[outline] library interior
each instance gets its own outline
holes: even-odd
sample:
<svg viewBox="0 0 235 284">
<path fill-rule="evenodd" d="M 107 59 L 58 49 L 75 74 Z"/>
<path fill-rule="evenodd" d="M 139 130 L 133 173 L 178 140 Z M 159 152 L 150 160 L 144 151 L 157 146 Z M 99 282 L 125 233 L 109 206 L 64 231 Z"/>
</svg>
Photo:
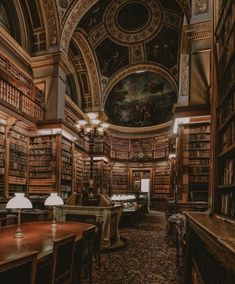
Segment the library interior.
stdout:
<svg viewBox="0 0 235 284">
<path fill-rule="evenodd" d="M 235 0 L 0 0 L 0 284 L 52 283 L 119 284 L 235 284 Z"/>
</svg>

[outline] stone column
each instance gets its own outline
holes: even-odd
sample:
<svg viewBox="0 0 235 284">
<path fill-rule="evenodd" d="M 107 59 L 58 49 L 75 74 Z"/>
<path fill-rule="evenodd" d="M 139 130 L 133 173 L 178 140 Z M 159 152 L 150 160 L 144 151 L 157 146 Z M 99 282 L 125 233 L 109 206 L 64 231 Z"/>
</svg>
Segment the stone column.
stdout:
<svg viewBox="0 0 235 284">
<path fill-rule="evenodd" d="M 53 54 L 32 58 L 32 69 L 33 67 L 34 80 L 37 86 L 42 89 L 45 93 L 45 120 L 51 120 L 64 119 L 65 102 L 66 74 L 67 72 L 61 53 Z"/>
</svg>

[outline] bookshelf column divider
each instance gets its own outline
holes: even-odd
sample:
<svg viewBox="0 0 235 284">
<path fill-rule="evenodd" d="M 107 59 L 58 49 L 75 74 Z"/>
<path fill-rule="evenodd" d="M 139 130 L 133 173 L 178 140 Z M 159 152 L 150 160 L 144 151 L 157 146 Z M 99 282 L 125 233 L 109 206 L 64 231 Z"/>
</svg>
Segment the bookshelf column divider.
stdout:
<svg viewBox="0 0 235 284">
<path fill-rule="evenodd" d="M 4 183 L 4 196 L 7 197 L 9 196 L 9 172 L 10 154 L 10 133 L 9 126 L 6 126 L 5 135 L 6 135 L 5 140 L 5 166 Z"/>
<path fill-rule="evenodd" d="M 57 134 L 56 137 L 55 141 L 56 145 L 56 151 L 57 149 L 56 156 L 56 176 L 57 178 L 55 180 L 55 188 L 57 193 L 60 194 L 61 177 L 61 167 L 62 165 L 61 152 L 62 136 Z"/>
</svg>

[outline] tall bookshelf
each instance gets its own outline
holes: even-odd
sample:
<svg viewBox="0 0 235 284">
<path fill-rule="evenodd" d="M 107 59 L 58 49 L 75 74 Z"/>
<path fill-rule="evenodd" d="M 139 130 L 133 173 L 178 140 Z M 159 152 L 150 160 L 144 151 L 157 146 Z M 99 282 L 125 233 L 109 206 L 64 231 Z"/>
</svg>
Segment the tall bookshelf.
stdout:
<svg viewBox="0 0 235 284">
<path fill-rule="evenodd" d="M 111 173 L 111 179 L 112 189 L 113 193 L 121 193 L 129 191 L 129 170 L 128 165 L 127 165 L 124 163 L 116 163 L 112 166 Z"/>
<path fill-rule="evenodd" d="M 82 157 L 82 153 L 75 148 L 74 151 L 74 161 L 75 169 L 74 167 L 75 177 L 75 187 L 74 191 L 80 193 L 82 192 L 83 186 L 83 165 L 84 163 Z"/>
<path fill-rule="evenodd" d="M 30 137 L 29 146 L 29 186 L 28 190 L 29 194 L 48 194 L 56 190 L 56 135 L 46 135 L 44 136 L 40 136 Z"/>
<path fill-rule="evenodd" d="M 203 201 L 208 202 L 209 178 L 210 156 L 210 122 L 201 122 L 199 123 L 194 123 L 184 124 L 180 125 L 178 130 L 177 153 L 177 183 L 179 186 L 178 197 L 181 201 L 185 202 L 189 201 L 196 202 Z"/>
<path fill-rule="evenodd" d="M 215 206 L 216 212 L 220 213 L 229 217 L 235 218 L 235 5 L 234 1 L 228 0 L 220 3 L 220 6 L 216 31 L 217 40 L 218 82 L 218 101 L 217 108 L 218 112 L 217 119 L 218 124 L 216 137 L 217 145 L 217 188 L 215 194 Z"/>
<path fill-rule="evenodd" d="M 167 202 L 169 199 L 171 195 L 171 182 L 170 178 L 171 168 L 170 163 L 167 161 L 160 161 L 155 164 L 153 174 L 153 188 L 151 196 L 151 208 L 157 210 L 162 211 L 166 210 Z"/>
<path fill-rule="evenodd" d="M 15 192 L 22 192 L 26 193 L 27 191 L 27 187 L 28 165 L 28 137 L 14 130 L 9 131 L 10 138 L 9 136 L 10 143 L 9 152 L 8 185 L 8 193 L 11 197 Z"/>
<path fill-rule="evenodd" d="M 59 144 L 61 149 L 61 153 L 60 157 L 58 157 L 60 161 L 60 183 L 59 188 L 60 194 L 63 199 L 67 199 L 72 194 L 73 188 L 73 161 L 74 149 L 74 145 L 72 142 L 61 136 L 60 137 L 60 142 Z"/>
<path fill-rule="evenodd" d="M 6 128 L 5 130 L 5 125 L 1 124 L 0 125 L 0 196 L 3 196 L 4 194 L 4 185 L 5 167 L 6 151 L 5 142 L 5 134 Z"/>
</svg>

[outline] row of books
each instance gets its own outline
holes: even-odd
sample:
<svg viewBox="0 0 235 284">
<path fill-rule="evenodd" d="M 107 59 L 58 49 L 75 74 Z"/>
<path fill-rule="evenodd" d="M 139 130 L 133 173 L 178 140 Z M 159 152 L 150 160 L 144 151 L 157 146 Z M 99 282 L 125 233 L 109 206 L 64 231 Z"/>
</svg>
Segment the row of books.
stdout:
<svg viewBox="0 0 235 284">
<path fill-rule="evenodd" d="M 220 147 L 220 151 L 222 152 L 226 150 L 235 143 L 235 116 L 234 119 L 230 124 L 228 124 L 225 130 L 222 135 L 221 140 Z"/>
<path fill-rule="evenodd" d="M 55 141 L 55 136 L 37 136 L 39 137 L 35 137 L 31 138 L 33 137 L 30 138 L 30 142 L 35 144 L 48 143 L 54 143 Z"/>
<path fill-rule="evenodd" d="M 190 134 L 189 135 L 185 137 L 185 140 L 190 142 L 199 141 L 210 141 L 210 134 L 206 133 L 203 133 L 193 134 L 192 133 Z"/>
<path fill-rule="evenodd" d="M 189 173 L 194 175 L 195 174 L 209 174 L 209 165 L 205 166 L 198 166 L 200 167 L 190 166 L 189 169 Z"/>
<path fill-rule="evenodd" d="M 220 107 L 219 114 L 219 119 L 220 125 L 221 125 L 226 122 L 227 118 L 228 119 L 234 114 L 235 110 L 235 96 L 234 92 L 224 100 Z"/>
<path fill-rule="evenodd" d="M 49 172 L 53 171 L 54 167 L 51 165 L 48 165 L 44 166 L 32 166 L 34 167 L 30 166 L 29 169 L 29 171 L 32 172 L 37 172 L 35 171 L 40 172 Z"/>
<path fill-rule="evenodd" d="M 20 103 L 20 99 L 21 93 L 14 87 L 5 81 L 4 80 L 0 80 L 0 98 L 1 100 L 6 102 L 12 106 L 19 109 Z"/>
<path fill-rule="evenodd" d="M 190 175 L 189 178 L 189 182 L 197 183 L 198 182 L 209 182 L 209 176 L 208 174 L 200 175 L 196 174 L 198 175 Z"/>
<path fill-rule="evenodd" d="M 50 178 L 52 176 L 52 172 L 51 171 L 49 172 L 30 172 L 29 175 L 30 178 L 38 178 L 36 179 L 41 178 L 41 179 Z"/>
<path fill-rule="evenodd" d="M 185 135 L 198 134 L 204 134 L 208 133 L 209 135 L 210 131 L 210 125 L 203 125 L 197 126 L 192 124 L 190 127 L 184 128 L 184 133 Z"/>
<path fill-rule="evenodd" d="M 235 193 L 233 192 L 228 192 L 230 193 L 225 193 L 221 195 L 221 213 L 227 215 L 232 216 L 230 217 L 235 217 Z"/>
<path fill-rule="evenodd" d="M 198 142 L 186 143 L 185 145 L 185 149 L 187 150 L 202 149 L 208 149 L 210 148 L 210 144 L 208 143 L 209 141 L 207 142 Z"/>
<path fill-rule="evenodd" d="M 228 90 L 233 86 L 235 78 L 235 71 L 234 73 L 235 67 L 235 58 L 232 63 L 228 66 L 218 86 L 219 90 L 220 97 L 220 101 L 224 99 L 224 95 L 227 94 Z"/>
<path fill-rule="evenodd" d="M 52 148 L 56 148 L 56 144 L 51 141 L 47 141 L 49 142 L 43 142 L 45 143 L 39 142 L 41 143 L 34 143 L 34 142 L 29 144 L 29 149 L 37 149 Z"/>
<path fill-rule="evenodd" d="M 50 159 L 46 160 L 39 160 L 41 161 L 37 160 L 33 159 L 34 160 L 29 160 L 29 166 L 33 167 L 35 167 L 31 169 L 34 170 L 38 170 L 34 168 L 37 167 L 38 167 L 39 170 L 42 167 L 51 167 L 55 166 L 55 160 Z"/>
<path fill-rule="evenodd" d="M 226 41 L 227 48 L 223 48 L 223 50 L 220 56 L 219 63 L 218 74 L 219 72 L 219 77 L 220 79 L 222 74 L 223 74 L 226 69 L 227 65 L 231 59 L 231 58 L 233 55 L 235 45 L 234 36 L 231 36 L 230 36 L 227 42 Z M 233 32 L 232 30 L 233 35 L 235 30 L 233 26 Z"/>
<path fill-rule="evenodd" d="M 225 162 L 223 171 L 223 175 L 222 179 L 223 178 L 222 182 L 224 185 L 231 184 L 235 184 L 235 159 L 227 159 Z"/>
<path fill-rule="evenodd" d="M 195 165 L 202 166 L 209 165 L 210 163 L 210 159 L 208 158 L 204 158 L 206 159 L 194 159 L 190 160 L 190 165 L 188 166 L 193 166 Z"/>
</svg>

